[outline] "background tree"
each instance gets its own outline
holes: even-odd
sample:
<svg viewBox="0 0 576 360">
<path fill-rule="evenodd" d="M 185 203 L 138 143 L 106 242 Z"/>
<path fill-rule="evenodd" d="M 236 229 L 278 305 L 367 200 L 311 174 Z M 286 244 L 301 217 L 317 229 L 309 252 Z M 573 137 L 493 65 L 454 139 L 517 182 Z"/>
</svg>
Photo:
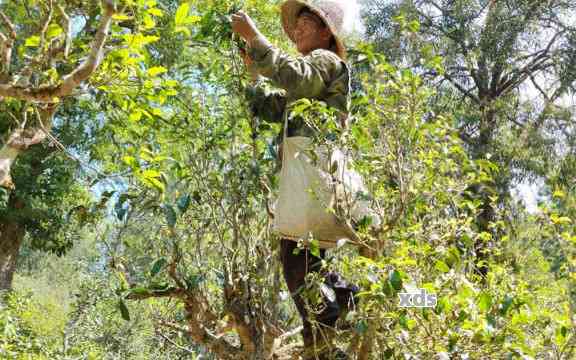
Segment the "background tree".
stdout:
<svg viewBox="0 0 576 360">
<path fill-rule="evenodd" d="M 433 64 L 443 64 L 443 70 L 427 71 L 423 75 L 440 90 L 434 100 L 434 108 L 452 112 L 468 152 L 473 159 L 488 159 L 498 165 L 499 171 L 493 183 L 479 184 L 469 189 L 472 197 L 481 199 L 484 205 L 476 223 L 480 230 L 489 234 L 488 241 L 498 241 L 501 237 L 491 224 L 495 223 L 497 209 L 508 201 L 512 187 L 519 183 L 547 176 L 556 162 L 565 157 L 565 150 L 573 137 L 573 109 L 562 101 L 573 91 L 576 78 L 575 47 L 576 29 L 571 21 L 576 12 L 573 2 L 560 0 L 545 1 L 517 0 L 503 1 L 479 0 L 433 1 L 366 1 L 367 34 L 393 62 L 403 63 L 422 72 L 424 54 L 434 54 Z M 417 31 L 417 36 L 402 37 L 402 29 L 411 28 Z M 481 241 L 478 246 L 480 260 L 487 243 Z M 480 264 L 480 273 L 485 276 L 487 269 Z"/>
<path fill-rule="evenodd" d="M 114 82 L 114 74 L 96 73 L 106 54 L 116 46 L 121 46 L 122 28 L 112 22 L 118 6 L 122 5 L 124 10 L 136 13 L 147 5 L 129 1 L 121 4 L 110 1 L 94 2 L 67 2 L 47 0 L 29 3 L 10 2 L 0 7 L 1 28 L 0 35 L 1 72 L 0 93 L 2 112 L 0 123 L 0 132 L 3 142 L 0 151 L 0 189 L 2 197 L 0 228 L 0 289 L 9 289 L 20 247 L 27 233 L 36 247 L 62 254 L 71 244 L 73 234 L 67 230 L 82 223 L 75 215 L 85 220 L 89 209 L 89 195 L 78 181 L 80 157 L 84 157 L 88 147 L 102 120 L 87 106 L 93 100 L 99 101 L 99 95 L 92 87 Z M 97 170 L 83 163 L 93 180 L 103 176 Z M 132 64 L 120 64 L 115 69 L 119 72 L 126 71 Z M 108 41 L 110 31 L 116 32 L 115 39 Z"/>
</svg>

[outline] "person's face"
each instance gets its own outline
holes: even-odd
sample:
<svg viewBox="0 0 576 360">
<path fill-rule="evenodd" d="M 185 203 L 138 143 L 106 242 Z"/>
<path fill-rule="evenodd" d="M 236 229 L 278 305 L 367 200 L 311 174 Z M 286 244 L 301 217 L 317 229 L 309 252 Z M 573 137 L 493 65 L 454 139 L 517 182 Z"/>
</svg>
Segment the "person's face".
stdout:
<svg viewBox="0 0 576 360">
<path fill-rule="evenodd" d="M 295 29 L 294 30 L 294 37 L 295 43 L 299 52 L 305 55 L 319 48 L 328 48 L 331 35 L 329 28 L 325 27 L 319 18 L 311 14 L 304 13 L 298 17 Z"/>
</svg>

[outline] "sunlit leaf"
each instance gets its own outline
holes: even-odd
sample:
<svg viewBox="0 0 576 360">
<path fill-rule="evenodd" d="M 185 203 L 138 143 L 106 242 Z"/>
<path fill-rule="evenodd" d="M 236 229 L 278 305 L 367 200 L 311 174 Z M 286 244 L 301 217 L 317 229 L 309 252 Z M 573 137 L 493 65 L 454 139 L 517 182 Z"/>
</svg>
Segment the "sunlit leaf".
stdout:
<svg viewBox="0 0 576 360">
<path fill-rule="evenodd" d="M 160 258 L 162 259 L 158 259 L 153 265 L 151 270 L 150 271 L 150 276 L 153 277 L 154 277 L 166 266 L 167 262 L 165 258 Z"/>
<path fill-rule="evenodd" d="M 24 45 L 27 47 L 38 47 L 40 44 L 40 37 L 38 36 L 32 36 L 28 38 L 27 38 Z"/>
<path fill-rule="evenodd" d="M 149 68 L 147 72 L 149 76 L 154 77 L 167 72 L 167 70 L 165 67 L 159 66 Z"/>
<path fill-rule="evenodd" d="M 62 34 L 63 32 L 63 30 L 59 25 L 55 24 L 50 24 L 47 30 L 46 35 L 47 38 L 50 39 L 54 38 Z"/>
<path fill-rule="evenodd" d="M 478 298 L 477 303 L 477 305 L 480 311 L 485 312 L 486 312 L 491 308 L 492 304 L 492 298 L 489 293 L 483 292 L 482 292 Z"/>
<path fill-rule="evenodd" d="M 122 318 L 127 321 L 129 321 L 131 320 L 130 315 L 128 308 L 125 303 L 121 298 L 118 303 L 118 306 L 121 313 Z"/>
<path fill-rule="evenodd" d="M 188 3 L 184 1 L 178 8 L 175 14 L 175 18 L 174 19 L 176 27 L 184 25 L 187 17 L 188 17 L 189 11 L 190 8 Z"/>
</svg>

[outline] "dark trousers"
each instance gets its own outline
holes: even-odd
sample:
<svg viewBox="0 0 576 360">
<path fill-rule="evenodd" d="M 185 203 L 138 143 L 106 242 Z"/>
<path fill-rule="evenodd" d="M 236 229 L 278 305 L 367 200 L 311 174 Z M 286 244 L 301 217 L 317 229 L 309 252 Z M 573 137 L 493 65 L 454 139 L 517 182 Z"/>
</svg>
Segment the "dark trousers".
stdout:
<svg viewBox="0 0 576 360">
<path fill-rule="evenodd" d="M 298 310 L 303 322 L 303 329 L 302 333 L 305 347 L 309 348 L 313 346 L 315 341 L 319 341 L 321 337 L 320 332 L 323 330 L 315 331 L 310 321 L 310 316 L 306 310 L 304 299 L 302 297 L 302 290 L 305 286 L 305 278 L 308 273 L 316 272 L 317 273 L 321 271 L 321 261 L 325 255 L 325 250 L 320 250 L 320 257 L 313 256 L 308 249 L 301 249 L 298 254 L 294 254 L 294 251 L 297 247 L 297 242 L 290 240 L 282 239 L 280 254 L 285 279 L 293 300 Z M 343 311 L 350 310 L 354 307 L 357 301 L 356 295 L 359 290 L 357 286 L 348 284 L 340 275 L 334 272 L 323 272 L 322 275 L 327 286 L 334 291 L 335 298 L 330 299 L 323 295 L 324 309 L 320 314 L 315 314 L 315 320 L 319 323 L 320 327 L 334 328 L 336 322 Z"/>
</svg>

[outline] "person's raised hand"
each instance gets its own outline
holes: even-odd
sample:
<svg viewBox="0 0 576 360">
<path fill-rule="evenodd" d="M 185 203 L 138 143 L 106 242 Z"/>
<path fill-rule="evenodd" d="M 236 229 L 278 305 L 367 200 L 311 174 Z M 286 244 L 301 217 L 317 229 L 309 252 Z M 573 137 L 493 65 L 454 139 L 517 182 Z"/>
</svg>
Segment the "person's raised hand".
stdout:
<svg viewBox="0 0 576 360">
<path fill-rule="evenodd" d="M 233 32 L 237 34 L 242 38 L 250 45 L 251 41 L 259 34 L 259 32 L 255 24 L 251 18 L 246 14 L 242 10 L 231 16 L 232 24 L 232 28 Z"/>
</svg>

